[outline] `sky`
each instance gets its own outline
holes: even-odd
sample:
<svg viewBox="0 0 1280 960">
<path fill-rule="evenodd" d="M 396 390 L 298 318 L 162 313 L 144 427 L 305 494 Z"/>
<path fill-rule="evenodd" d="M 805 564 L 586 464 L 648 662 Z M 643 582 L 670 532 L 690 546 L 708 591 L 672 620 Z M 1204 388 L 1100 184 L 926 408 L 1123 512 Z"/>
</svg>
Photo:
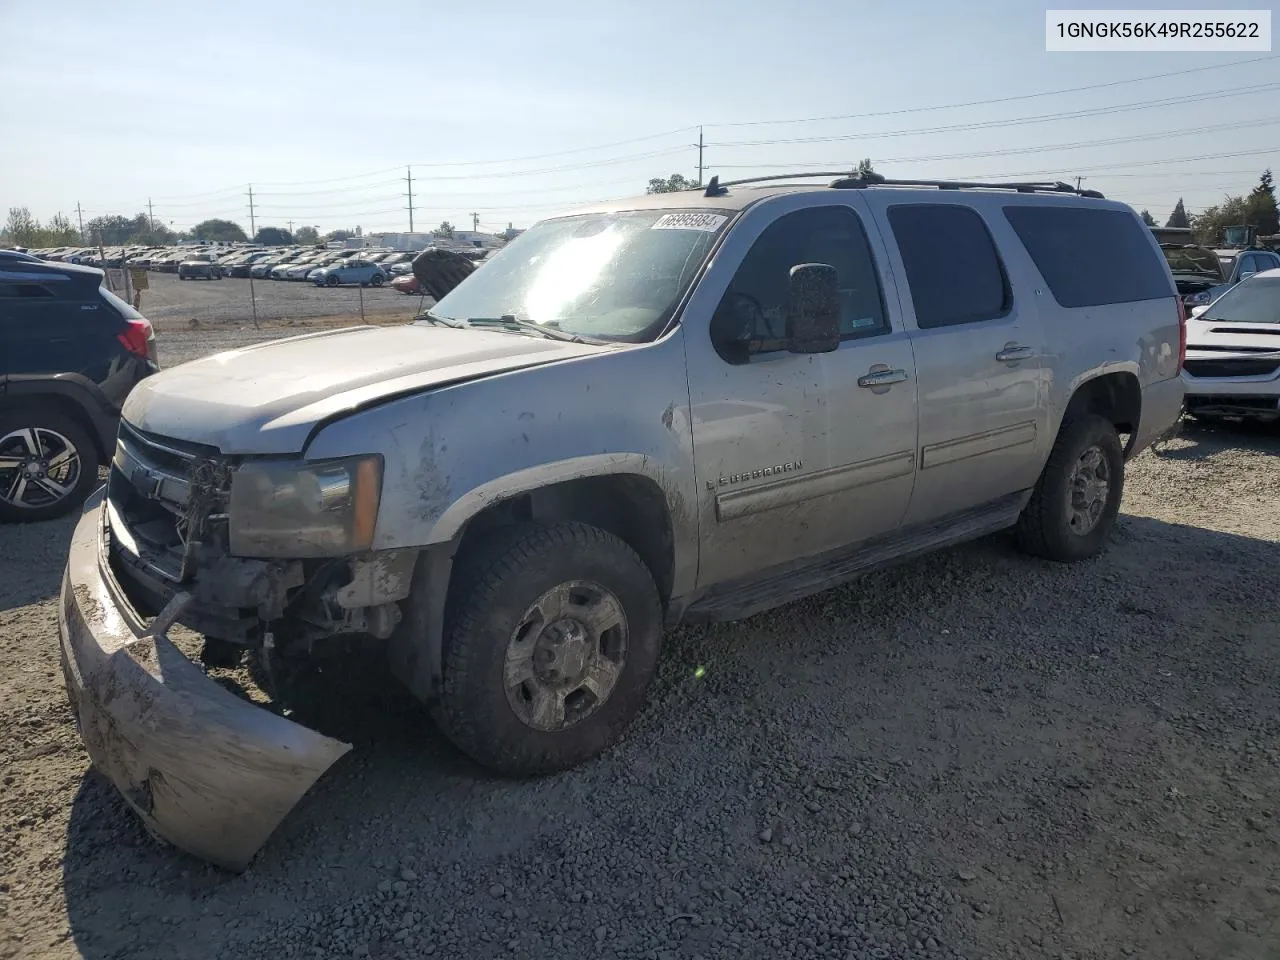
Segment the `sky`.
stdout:
<svg viewBox="0 0 1280 960">
<path fill-rule="evenodd" d="M 706 177 L 850 168 L 864 156 L 889 177 L 1069 179 L 1151 212 L 1162 224 L 1179 196 L 1191 212 L 1252 188 L 1265 167 L 1280 169 L 1280 53 L 1046 53 L 1044 5 L 1018 0 L 868 4 L 847 0 L 579 2 L 376 3 L 219 0 L 218 4 L 0 0 L 0 211 L 23 205 L 42 221 L 60 211 L 71 218 L 144 212 L 180 231 L 210 216 L 232 219 L 249 229 L 249 187 L 253 188 L 255 225 L 408 231 L 407 173 L 413 177 L 414 227 L 423 231 L 447 219 L 457 227 L 517 228 L 579 203 L 642 193 L 651 176 L 697 176 L 700 126 Z M 1163 8 L 1206 8 L 1212 3 L 1160 0 Z"/>
</svg>

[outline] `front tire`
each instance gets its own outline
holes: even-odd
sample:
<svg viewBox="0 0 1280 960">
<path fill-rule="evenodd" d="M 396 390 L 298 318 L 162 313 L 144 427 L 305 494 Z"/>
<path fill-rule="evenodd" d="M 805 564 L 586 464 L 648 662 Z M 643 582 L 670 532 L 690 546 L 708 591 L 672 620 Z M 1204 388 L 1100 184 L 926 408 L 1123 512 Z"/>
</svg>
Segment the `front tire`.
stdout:
<svg viewBox="0 0 1280 960">
<path fill-rule="evenodd" d="M 641 707 L 656 666 L 661 641 L 662 613 L 658 592 L 648 568 L 626 543 L 601 529 L 577 522 L 546 527 L 530 525 L 510 531 L 463 562 L 446 618 L 442 688 L 439 718 L 446 735 L 464 752 L 483 765 L 506 775 L 541 775 L 570 768 L 604 752 L 619 738 Z"/>
<path fill-rule="evenodd" d="M 330 287 L 337 287 L 340 282 L 339 278 L 335 275 L 331 275 L 326 278 L 326 285 Z"/>
<path fill-rule="evenodd" d="M 1074 562 L 1094 557 L 1103 550 L 1113 528 L 1122 497 L 1124 480 L 1124 454 L 1117 430 L 1113 424 L 1101 416 L 1089 414 L 1076 417 L 1063 424 L 1035 489 L 1019 520 L 1017 531 L 1020 547 L 1031 554 L 1059 562 Z"/>
<path fill-rule="evenodd" d="M 0 522 L 35 522 L 64 516 L 78 509 L 97 483 L 100 456 L 89 433 L 78 421 L 55 410 L 20 408 L 0 413 Z"/>
</svg>

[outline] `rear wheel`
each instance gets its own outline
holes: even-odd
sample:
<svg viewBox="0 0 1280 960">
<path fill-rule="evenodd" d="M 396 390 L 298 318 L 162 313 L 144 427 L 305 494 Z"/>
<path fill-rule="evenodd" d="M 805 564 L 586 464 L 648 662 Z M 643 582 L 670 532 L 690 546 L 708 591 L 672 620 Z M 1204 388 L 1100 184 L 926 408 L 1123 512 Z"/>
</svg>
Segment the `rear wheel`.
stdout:
<svg viewBox="0 0 1280 960">
<path fill-rule="evenodd" d="M 501 542 L 463 562 L 451 601 L 444 645 L 444 669 L 439 717 L 446 733 L 459 748 L 487 767 L 512 775 L 544 774 L 572 767 L 601 753 L 614 743 L 639 710 L 655 668 L 661 640 L 661 604 L 651 574 L 634 551 L 616 536 L 582 523 L 567 523 L 549 527 L 531 525 L 506 533 Z"/>
<path fill-rule="evenodd" d="M 99 457 L 90 435 L 77 421 L 56 411 L 41 411 L 34 408 L 21 408 L 0 413 L 0 522 L 32 522 L 64 516 L 79 507 L 97 482 Z"/>
<path fill-rule="evenodd" d="M 1020 544 L 1027 552 L 1055 561 L 1070 562 L 1091 558 L 1102 551 L 1114 525 L 1122 497 L 1124 478 L 1124 454 L 1116 427 L 1102 416 L 1089 414 L 1077 417 L 1063 424 L 1031 499 L 1020 517 L 1017 531 Z"/>
</svg>

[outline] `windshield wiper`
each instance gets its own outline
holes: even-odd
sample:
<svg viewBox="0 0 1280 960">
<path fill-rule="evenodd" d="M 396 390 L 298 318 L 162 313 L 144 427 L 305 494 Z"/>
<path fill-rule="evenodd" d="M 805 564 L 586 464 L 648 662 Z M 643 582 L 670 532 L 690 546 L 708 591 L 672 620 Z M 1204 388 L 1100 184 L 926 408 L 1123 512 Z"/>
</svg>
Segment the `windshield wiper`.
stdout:
<svg viewBox="0 0 1280 960">
<path fill-rule="evenodd" d="M 428 310 L 421 313 L 414 320 L 424 320 L 435 325 L 457 328 L 465 328 L 469 325 L 467 322 L 445 317 L 435 314 Z"/>
<path fill-rule="evenodd" d="M 549 323 L 541 324 L 523 319 L 511 314 L 505 314 L 500 317 L 494 318 L 472 317 L 464 321 L 471 326 L 497 326 L 539 333 L 549 339 L 577 343 L 602 343 L 603 341 L 563 331 Z"/>
</svg>

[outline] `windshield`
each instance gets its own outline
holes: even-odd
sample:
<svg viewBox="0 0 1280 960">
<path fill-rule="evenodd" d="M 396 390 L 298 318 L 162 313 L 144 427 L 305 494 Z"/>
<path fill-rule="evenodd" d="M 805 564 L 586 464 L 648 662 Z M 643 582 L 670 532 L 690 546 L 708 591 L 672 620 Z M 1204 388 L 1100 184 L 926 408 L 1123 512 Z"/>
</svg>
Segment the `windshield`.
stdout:
<svg viewBox="0 0 1280 960">
<path fill-rule="evenodd" d="M 583 215 L 544 221 L 532 227 L 485 261 L 484 269 L 474 273 L 436 304 L 431 313 L 450 319 L 499 318 L 505 315 L 585 336 L 641 342 L 657 335 L 670 319 L 679 301 L 731 217 L 722 212 L 703 210 L 655 210 Z"/>
<path fill-rule="evenodd" d="M 1208 276 L 1218 280 L 1222 279 L 1218 258 L 1210 251 L 1196 247 L 1163 247 L 1162 251 L 1173 273 L 1195 274 Z"/>
<path fill-rule="evenodd" d="M 1240 283 L 1211 304 L 1199 319 L 1245 323 L 1280 324 L 1280 277 L 1254 277 Z"/>
</svg>

